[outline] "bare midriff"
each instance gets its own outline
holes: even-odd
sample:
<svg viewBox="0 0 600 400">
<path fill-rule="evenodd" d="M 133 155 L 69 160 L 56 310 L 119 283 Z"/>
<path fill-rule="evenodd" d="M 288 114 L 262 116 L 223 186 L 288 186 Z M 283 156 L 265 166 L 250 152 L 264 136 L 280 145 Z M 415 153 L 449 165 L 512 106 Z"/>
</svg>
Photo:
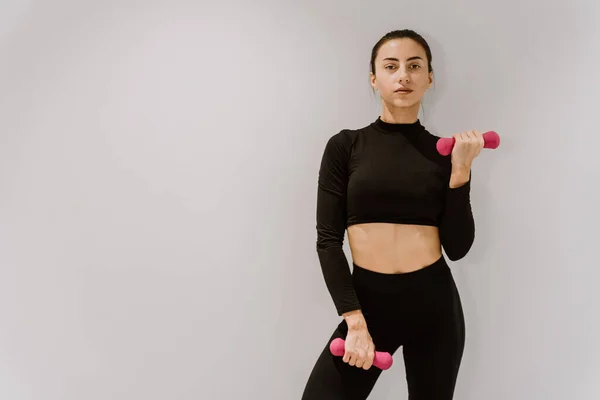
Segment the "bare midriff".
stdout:
<svg viewBox="0 0 600 400">
<path fill-rule="evenodd" d="M 433 226 L 411 225 L 387 223 L 367 223 L 348 226 L 348 236 L 353 262 L 362 268 L 381 273 L 392 274 L 412 272 L 423 268 L 432 264 L 442 256 L 438 227 Z"/>
</svg>

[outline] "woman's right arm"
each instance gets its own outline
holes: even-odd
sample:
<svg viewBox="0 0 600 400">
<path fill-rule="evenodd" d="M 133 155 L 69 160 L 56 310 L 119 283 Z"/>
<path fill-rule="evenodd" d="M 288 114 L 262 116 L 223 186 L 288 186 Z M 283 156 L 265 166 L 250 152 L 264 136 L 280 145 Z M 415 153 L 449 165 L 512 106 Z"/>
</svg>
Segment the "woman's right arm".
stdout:
<svg viewBox="0 0 600 400">
<path fill-rule="evenodd" d="M 325 282 L 334 304 L 339 315 L 360 310 L 360 304 L 354 289 L 348 261 L 343 251 L 343 244 L 346 227 L 346 196 L 348 181 L 348 164 L 350 145 L 350 137 L 342 131 L 329 139 L 325 147 L 319 170 L 316 215 L 316 223 L 317 235 L 316 248 Z"/>
<path fill-rule="evenodd" d="M 343 251 L 343 244 L 346 227 L 346 198 L 348 179 L 348 165 L 351 143 L 351 138 L 344 130 L 330 138 L 326 145 L 322 158 L 319 172 L 317 202 L 317 240 L 316 247 L 324 279 L 337 311 L 347 323 L 348 331 L 345 342 L 345 352 L 343 361 L 359 368 L 367 369 L 371 367 L 374 356 L 375 349 L 353 285 L 348 261 Z"/>
</svg>

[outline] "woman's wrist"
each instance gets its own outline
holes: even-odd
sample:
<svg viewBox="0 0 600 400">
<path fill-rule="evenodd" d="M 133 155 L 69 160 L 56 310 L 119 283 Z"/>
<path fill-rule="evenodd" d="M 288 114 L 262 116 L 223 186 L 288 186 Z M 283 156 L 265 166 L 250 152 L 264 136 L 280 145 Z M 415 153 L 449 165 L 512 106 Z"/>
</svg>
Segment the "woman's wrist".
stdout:
<svg viewBox="0 0 600 400">
<path fill-rule="evenodd" d="M 470 177 L 470 166 L 461 164 L 452 164 L 452 169 L 450 178 L 450 182 L 449 184 L 450 188 L 457 188 L 464 185 L 469 181 Z"/>
<path fill-rule="evenodd" d="M 358 330 L 366 328 L 366 322 L 362 310 L 358 309 L 342 314 L 342 316 L 346 322 L 348 329 L 353 330 Z"/>
</svg>

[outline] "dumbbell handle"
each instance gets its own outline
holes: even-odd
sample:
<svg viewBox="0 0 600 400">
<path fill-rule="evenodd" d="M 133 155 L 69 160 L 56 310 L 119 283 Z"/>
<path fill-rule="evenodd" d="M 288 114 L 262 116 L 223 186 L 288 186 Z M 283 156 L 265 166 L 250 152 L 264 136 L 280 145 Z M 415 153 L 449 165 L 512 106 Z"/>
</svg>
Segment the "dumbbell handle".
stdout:
<svg viewBox="0 0 600 400">
<path fill-rule="evenodd" d="M 452 151 L 455 141 L 456 140 L 452 137 L 448 138 L 440 138 L 437 142 L 436 147 L 438 151 L 441 155 L 445 156 L 449 155 Z M 484 140 L 484 148 L 495 149 L 499 146 L 500 142 L 500 138 L 498 134 L 494 131 L 488 131 L 482 135 Z"/>
<path fill-rule="evenodd" d="M 389 369 L 393 363 L 393 359 L 390 353 L 386 352 L 382 352 L 376 351 L 373 361 L 373 366 L 385 370 Z M 333 355 L 338 356 L 343 356 L 345 353 L 345 341 L 340 338 L 336 338 L 331 342 L 330 346 L 330 350 Z"/>
</svg>

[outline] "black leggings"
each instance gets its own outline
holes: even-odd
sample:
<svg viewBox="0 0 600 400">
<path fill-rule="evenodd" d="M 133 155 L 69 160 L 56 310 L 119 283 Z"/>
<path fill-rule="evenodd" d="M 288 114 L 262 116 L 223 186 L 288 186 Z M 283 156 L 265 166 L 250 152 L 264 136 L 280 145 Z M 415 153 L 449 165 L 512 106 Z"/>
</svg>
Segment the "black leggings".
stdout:
<svg viewBox="0 0 600 400">
<path fill-rule="evenodd" d="M 385 351 L 393 354 L 402 345 L 408 391 L 410 400 L 452 400 L 465 342 L 465 326 L 460 298 L 449 267 L 443 256 L 433 264 L 413 272 L 398 274 L 385 274 L 371 271 L 354 265 L 353 281 L 367 325 L 377 351 Z M 346 338 L 347 324 L 342 320 L 335 330 L 322 351 L 308 379 L 303 395 L 301 400 L 366 400 L 382 371 L 374 366 L 367 370 L 344 363 L 341 358 L 330 354 L 329 343 L 335 338 Z"/>
</svg>

